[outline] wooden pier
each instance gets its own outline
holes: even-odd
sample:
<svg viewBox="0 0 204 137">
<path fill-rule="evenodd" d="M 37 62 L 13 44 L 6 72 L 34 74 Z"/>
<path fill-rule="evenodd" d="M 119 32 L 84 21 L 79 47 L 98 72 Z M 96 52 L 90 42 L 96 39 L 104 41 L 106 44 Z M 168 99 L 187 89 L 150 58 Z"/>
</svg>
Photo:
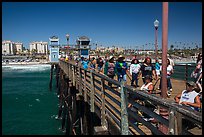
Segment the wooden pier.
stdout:
<svg viewBox="0 0 204 137">
<path fill-rule="evenodd" d="M 99 135 L 103 134 L 108 135 L 180 135 L 202 135 L 202 113 L 190 109 L 184 106 L 179 105 L 172 100 L 172 98 L 166 99 L 162 98 L 156 94 L 150 95 L 146 93 L 127 85 L 123 82 L 119 83 L 118 81 L 111 79 L 100 73 L 90 70 L 85 70 L 80 66 L 75 65 L 74 63 L 62 61 L 60 59 L 56 73 L 56 78 L 58 90 L 59 101 L 60 103 L 58 116 L 62 118 L 62 130 L 68 135 Z M 141 102 L 145 101 L 148 101 L 151 105 L 155 107 L 154 111 L 145 107 Z M 189 129 L 185 128 L 182 122 L 186 121 L 186 120 L 196 126 Z M 154 118 L 154 121 L 146 121 L 139 113 Z M 163 109 L 167 110 L 166 116 L 161 116 L 159 112 Z M 113 88 L 108 87 L 108 82 L 113 83 Z M 130 104 L 135 108 L 126 107 Z M 135 122 L 142 123 L 136 126 Z M 166 131 L 162 130 L 164 127 Z"/>
</svg>

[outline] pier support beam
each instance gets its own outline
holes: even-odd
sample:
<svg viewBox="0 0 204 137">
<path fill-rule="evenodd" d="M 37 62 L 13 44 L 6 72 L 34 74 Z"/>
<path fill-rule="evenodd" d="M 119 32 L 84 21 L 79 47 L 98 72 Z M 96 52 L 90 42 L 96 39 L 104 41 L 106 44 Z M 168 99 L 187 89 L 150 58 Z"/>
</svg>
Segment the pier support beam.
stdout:
<svg viewBox="0 0 204 137">
<path fill-rule="evenodd" d="M 60 68 L 58 64 L 56 66 L 56 86 L 58 89 L 59 85 L 59 77 L 60 73 L 59 75 L 60 69 Z"/>
<path fill-rule="evenodd" d="M 66 130 L 65 129 L 68 123 L 66 123 L 66 122 L 68 118 L 69 105 L 68 101 L 70 101 L 66 98 L 69 98 L 68 91 L 69 85 L 68 81 L 69 81 L 68 77 L 65 75 L 63 75 L 63 79 L 64 83 L 63 81 L 64 86 L 63 84 L 62 97 L 62 103 L 64 107 L 63 106 L 62 115 L 63 113 L 62 118 L 62 130 Z"/>
<path fill-rule="evenodd" d="M 54 65 L 55 64 L 51 64 L 50 77 L 49 88 L 51 92 L 52 89 L 52 78 Z"/>
<path fill-rule="evenodd" d="M 77 111 L 76 113 L 77 109 L 76 106 L 77 108 L 76 103 L 76 87 L 72 85 L 70 88 L 71 98 L 71 102 L 72 112 L 71 110 L 70 114 L 72 117 L 72 130 L 73 134 L 77 134 L 75 132 L 75 128 L 77 119 L 77 115 L 76 117 L 77 113 Z"/>
</svg>

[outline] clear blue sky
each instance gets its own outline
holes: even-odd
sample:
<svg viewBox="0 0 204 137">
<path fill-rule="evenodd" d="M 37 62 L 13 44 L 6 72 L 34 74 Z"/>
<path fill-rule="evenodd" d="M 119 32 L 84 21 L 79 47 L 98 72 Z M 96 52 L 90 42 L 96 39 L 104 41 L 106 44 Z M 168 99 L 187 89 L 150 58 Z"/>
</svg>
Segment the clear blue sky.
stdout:
<svg viewBox="0 0 204 137">
<path fill-rule="evenodd" d="M 55 35 L 60 38 L 60 44 L 66 44 L 66 33 L 70 34 L 70 44 L 76 44 L 77 36 L 82 36 L 84 35 L 91 38 L 91 43 L 96 43 L 105 47 L 112 47 L 113 45 L 126 48 L 134 48 L 138 47 L 148 49 L 154 49 L 155 35 L 155 31 L 153 23 L 157 18 L 160 22 L 158 32 L 158 41 L 159 49 L 161 48 L 162 38 L 162 2 L 58 2 L 2 2 L 2 40 L 10 40 L 16 42 L 18 41 L 23 43 L 26 48 L 28 48 L 29 43 L 33 41 L 49 41 L 49 37 Z M 190 43 L 186 47 L 195 47 L 195 43 L 201 44 L 200 48 L 202 44 L 202 2 L 169 2 L 169 8 L 168 47 L 172 44 L 177 45 L 181 48 L 184 46 L 183 43 Z"/>
</svg>

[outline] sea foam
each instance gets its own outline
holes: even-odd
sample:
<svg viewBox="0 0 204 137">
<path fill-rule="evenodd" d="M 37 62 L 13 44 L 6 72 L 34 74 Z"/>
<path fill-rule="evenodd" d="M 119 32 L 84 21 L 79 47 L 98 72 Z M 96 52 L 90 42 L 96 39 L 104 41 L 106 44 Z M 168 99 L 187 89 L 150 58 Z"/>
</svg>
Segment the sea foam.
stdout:
<svg viewBox="0 0 204 137">
<path fill-rule="evenodd" d="M 5 71 L 14 71 L 14 70 L 23 72 L 26 71 L 42 71 L 47 70 L 51 68 L 51 65 L 49 64 L 38 65 L 40 64 L 36 65 L 10 65 L 2 66 L 2 70 Z"/>
</svg>

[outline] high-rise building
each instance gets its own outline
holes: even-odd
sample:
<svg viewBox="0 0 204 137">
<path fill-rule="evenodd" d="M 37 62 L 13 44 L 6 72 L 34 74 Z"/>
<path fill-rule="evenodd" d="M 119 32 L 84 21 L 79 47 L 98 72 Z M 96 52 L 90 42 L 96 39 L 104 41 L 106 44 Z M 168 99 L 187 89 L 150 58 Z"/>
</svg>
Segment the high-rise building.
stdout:
<svg viewBox="0 0 204 137">
<path fill-rule="evenodd" d="M 16 53 L 19 54 L 23 52 L 23 43 L 19 42 L 17 42 L 15 43 L 16 49 Z"/>
<path fill-rule="evenodd" d="M 16 48 L 15 43 L 9 40 L 4 40 L 6 41 L 2 41 L 2 54 L 5 55 L 15 55 L 16 53 Z"/>
<path fill-rule="evenodd" d="M 42 42 L 31 42 L 30 45 L 30 51 L 31 53 L 34 52 L 42 54 L 47 54 L 48 52 L 48 42 L 44 42 L 40 41 Z"/>
</svg>

